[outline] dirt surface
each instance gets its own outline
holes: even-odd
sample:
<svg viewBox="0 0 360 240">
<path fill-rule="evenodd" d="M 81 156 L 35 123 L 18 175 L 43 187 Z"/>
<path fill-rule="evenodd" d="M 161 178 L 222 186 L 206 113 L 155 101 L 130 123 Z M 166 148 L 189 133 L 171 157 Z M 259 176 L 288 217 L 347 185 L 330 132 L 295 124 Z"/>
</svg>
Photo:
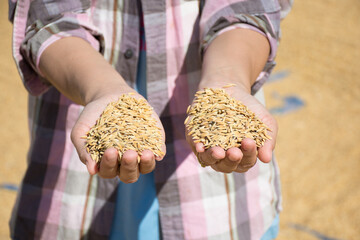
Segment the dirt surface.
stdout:
<svg viewBox="0 0 360 240">
<path fill-rule="evenodd" d="M 14 189 L 19 185 L 26 167 L 26 155 L 29 144 L 29 137 L 27 125 L 27 94 L 22 84 L 11 54 L 11 25 L 7 19 L 7 1 L 0 1 L 0 92 L 0 145 L 0 162 L 1 160 L 0 174 L 0 239 L 9 239 L 9 231 L 8 222 L 15 199 L 16 193 Z"/>
<path fill-rule="evenodd" d="M 286 113 L 276 115 L 280 126 L 280 130 L 276 152 L 282 174 L 283 202 L 284 211 L 281 217 L 281 230 L 278 239 L 325 239 L 324 236 L 340 239 L 359 239 L 360 231 L 360 216 L 359 212 L 360 189 L 358 185 L 360 180 L 360 149 L 357 145 L 360 141 L 360 101 L 360 84 L 359 80 L 360 58 L 360 30 L 357 19 L 360 15 L 360 2 L 355 0 L 335 1 L 325 0 L 317 1 L 303 0 L 296 1 L 293 10 L 282 24 L 283 37 L 278 56 L 277 72 L 288 73 L 284 79 L 271 82 L 265 88 L 269 108 L 276 110 L 285 103 L 299 106 L 299 101 L 294 104 L 294 99 L 301 100 L 304 105 Z"/>
<path fill-rule="evenodd" d="M 280 220 L 279 240 L 296 239 L 359 239 L 360 231 L 360 186 L 360 148 L 356 147 L 360 140 L 360 81 L 360 40 L 360 29 L 359 25 L 360 5 L 359 0 L 314 0 L 296 1 L 292 11 L 282 24 L 283 34 L 277 59 L 278 65 L 272 78 L 265 87 L 268 108 L 274 113 L 279 123 L 280 129 L 276 153 L 282 175 L 283 209 Z M 9 239 L 8 220 L 15 200 L 16 188 L 20 182 L 26 166 L 26 153 L 29 145 L 27 125 L 27 93 L 23 87 L 11 55 L 11 26 L 7 21 L 7 1 L 0 1 L 0 8 L 0 99 L 1 103 L 0 112 L 0 146 L 2 166 L 0 170 L 0 239 Z"/>
</svg>

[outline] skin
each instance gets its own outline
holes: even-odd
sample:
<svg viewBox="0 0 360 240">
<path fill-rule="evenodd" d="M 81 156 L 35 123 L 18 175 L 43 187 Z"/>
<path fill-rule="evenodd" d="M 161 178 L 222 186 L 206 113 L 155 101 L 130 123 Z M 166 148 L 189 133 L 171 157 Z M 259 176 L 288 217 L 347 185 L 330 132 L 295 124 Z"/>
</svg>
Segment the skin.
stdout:
<svg viewBox="0 0 360 240">
<path fill-rule="evenodd" d="M 137 152 L 130 150 L 125 152 L 121 160 L 120 171 L 117 159 L 118 154 L 116 149 L 110 148 L 106 150 L 99 166 L 91 159 L 85 148 L 85 140 L 81 138 L 87 133 L 108 103 L 117 100 L 120 95 L 125 93 L 134 92 L 136 98 L 143 98 L 134 91 L 105 59 L 84 40 L 74 37 L 67 37 L 57 41 L 47 48 L 41 56 L 39 68 L 48 81 L 67 97 L 76 103 L 83 105 L 84 109 L 72 130 L 71 138 L 81 160 L 85 164 L 90 174 L 97 174 L 104 178 L 113 178 L 117 176 L 125 183 L 132 183 L 137 181 L 139 176 L 150 172 L 155 168 L 156 162 L 163 159 L 155 157 L 149 149 L 142 152 L 140 163 L 137 162 Z M 194 144 L 191 138 L 185 133 L 188 141 L 193 150 L 201 159 L 205 163 L 217 171 L 226 173 L 233 172 L 245 172 L 255 164 L 257 153 L 260 160 L 264 162 L 269 162 L 274 148 L 277 130 L 276 121 L 258 101 L 250 95 L 250 88 L 263 68 L 268 56 L 270 47 L 266 38 L 260 34 L 249 30 L 237 29 L 225 33 L 215 39 L 211 44 L 204 55 L 203 70 L 199 89 L 206 87 L 220 87 L 232 82 L 238 85 L 228 90 L 229 94 L 240 100 L 253 111 L 273 130 L 269 135 L 274 138 L 257 151 L 254 140 L 244 139 L 241 148 L 232 148 L 226 151 L 218 147 L 211 148 L 205 151 L 201 144 Z M 157 115 L 153 113 L 163 134 L 163 144 L 165 141 L 165 136 L 163 128 Z M 166 152 L 165 143 L 161 149 Z"/>
<path fill-rule="evenodd" d="M 116 101 L 121 94 L 132 92 L 136 94 L 132 97 L 139 98 L 143 98 L 126 84 L 124 80 L 106 60 L 84 40 L 74 37 L 68 37 L 57 41 L 47 48 L 41 56 L 39 65 L 40 69 L 48 81 L 67 97 L 76 103 L 85 106 L 71 132 L 71 139 L 78 153 L 80 159 L 87 167 L 88 171 L 91 175 L 96 174 L 104 178 L 112 178 L 119 176 L 120 180 L 126 183 L 131 183 L 136 182 L 140 174 L 145 174 L 151 172 L 155 167 L 155 160 L 159 161 L 163 158 L 156 158 L 152 152 L 148 150 L 142 152 L 139 165 L 137 159 L 137 152 L 130 150 L 125 152 L 121 160 L 122 165 L 119 172 L 118 154 L 117 150 L 113 148 L 106 149 L 99 168 L 86 151 L 85 146 L 85 140 L 81 138 L 89 131 L 109 102 Z M 153 116 L 157 120 L 158 126 L 162 129 L 163 141 L 162 152 L 166 152 L 165 143 L 165 136 L 161 122 L 154 111 Z"/>
<path fill-rule="evenodd" d="M 266 163 L 270 162 L 272 158 L 272 152 L 275 148 L 277 132 L 278 131 L 277 122 L 261 103 L 250 94 L 252 85 L 264 67 L 269 56 L 270 46 L 268 40 L 262 35 L 254 31 L 243 29 L 236 29 L 224 33 L 217 37 L 210 45 L 206 51 L 204 57 L 201 82 L 199 88 L 202 89 L 206 87 L 219 88 L 230 83 L 236 84 L 236 87 L 227 88 L 226 91 L 233 97 L 239 100 L 252 111 L 272 130 L 269 134 L 272 139 L 266 141 L 263 147 L 257 149 L 255 141 L 251 139 L 244 139 L 241 144 L 241 148 L 231 148 L 226 151 L 219 147 L 215 147 L 205 150 L 201 143 L 194 144 L 192 138 L 187 135 L 187 140 L 195 153 L 205 165 L 210 166 L 217 171 L 226 173 L 237 172 L 245 172 L 255 165 L 257 158 Z"/>
</svg>

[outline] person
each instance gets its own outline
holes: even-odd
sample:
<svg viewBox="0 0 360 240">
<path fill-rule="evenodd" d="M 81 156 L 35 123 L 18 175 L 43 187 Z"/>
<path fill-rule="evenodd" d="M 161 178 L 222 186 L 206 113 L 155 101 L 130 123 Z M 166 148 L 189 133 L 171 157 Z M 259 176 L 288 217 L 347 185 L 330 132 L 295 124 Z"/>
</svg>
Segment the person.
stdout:
<svg viewBox="0 0 360 240">
<path fill-rule="evenodd" d="M 276 143 L 277 123 L 261 103 L 262 95 L 261 87 L 274 67 L 280 32 L 280 21 L 291 8 L 291 1 L 232 0 L 180 1 L 149 0 L 73 1 L 9 0 L 9 17 L 13 24 L 13 50 L 16 63 L 25 86 L 29 93 L 29 119 L 31 142 L 26 170 L 10 222 L 11 238 L 16 239 L 245 239 L 271 239 L 277 236 L 281 197 L 278 167 L 272 153 Z M 186 106 L 190 105 L 196 91 L 207 87 L 218 88 L 233 82 L 237 86 L 226 90 L 232 96 L 240 100 L 269 126 L 271 138 L 259 150 L 251 139 L 243 140 L 241 147 L 226 150 L 216 147 L 205 150 L 200 143 L 195 144 L 185 131 Z M 139 164 L 136 151 L 125 151 L 119 166 L 116 148 L 106 149 L 99 167 L 85 150 L 85 142 L 82 138 L 94 123 L 108 103 L 129 92 L 134 92 L 137 98 L 145 98 L 152 107 L 164 134 L 164 159 L 156 158 L 150 150 L 143 151 Z M 196 155 L 209 167 L 200 167 Z"/>
</svg>

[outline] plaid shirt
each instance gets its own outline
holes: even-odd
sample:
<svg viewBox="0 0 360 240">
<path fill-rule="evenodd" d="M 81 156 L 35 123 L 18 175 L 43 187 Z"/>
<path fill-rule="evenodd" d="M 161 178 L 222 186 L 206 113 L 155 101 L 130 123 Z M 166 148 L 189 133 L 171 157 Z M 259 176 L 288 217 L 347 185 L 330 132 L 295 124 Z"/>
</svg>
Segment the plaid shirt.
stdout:
<svg viewBox="0 0 360 240">
<path fill-rule="evenodd" d="M 166 132 L 167 156 L 156 165 L 155 178 L 163 239 L 260 239 L 280 210 L 281 201 L 278 169 L 275 161 L 265 165 L 258 160 L 256 165 L 245 174 L 223 174 L 200 166 L 184 138 L 184 123 L 186 108 L 191 102 L 199 82 L 201 70 L 201 54 L 216 36 L 234 27 L 249 28 L 264 34 L 270 42 L 271 50 L 267 64 L 251 91 L 256 93 L 268 77 L 273 67 L 280 33 L 280 20 L 290 9 L 292 0 L 206 0 L 199 17 L 199 2 L 188 0 L 142 0 L 145 28 L 147 59 L 147 94 L 149 102 L 160 116 Z M 70 132 L 82 108 L 64 97 L 43 78 L 38 66 L 41 53 L 56 40 L 69 36 L 76 36 L 86 40 L 106 58 L 131 86 L 135 86 L 139 51 L 139 22 L 138 1 L 130 0 L 89 1 L 85 0 L 73 1 L 9 0 L 9 17 L 13 24 L 13 53 L 20 74 L 29 93 L 29 119 L 31 142 L 28 158 L 28 167 L 21 186 L 10 224 L 12 239 L 106 239 L 110 232 L 113 216 L 118 179 L 103 179 L 97 176 L 90 176 L 79 159 L 70 139 Z"/>
</svg>

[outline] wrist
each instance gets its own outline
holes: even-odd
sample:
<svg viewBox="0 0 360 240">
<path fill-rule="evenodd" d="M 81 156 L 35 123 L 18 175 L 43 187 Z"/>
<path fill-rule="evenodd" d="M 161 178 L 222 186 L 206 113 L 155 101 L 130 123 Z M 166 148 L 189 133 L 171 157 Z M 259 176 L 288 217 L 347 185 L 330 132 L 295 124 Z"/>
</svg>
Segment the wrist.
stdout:
<svg viewBox="0 0 360 240">
<path fill-rule="evenodd" d="M 208 88 L 221 88 L 229 84 L 233 84 L 237 85 L 235 87 L 242 90 L 243 91 L 250 94 L 251 92 L 251 85 L 250 81 L 244 80 L 247 78 L 243 77 L 229 77 L 222 75 L 211 75 L 213 76 L 206 77 L 202 77 L 202 78 L 199 85 L 199 89 Z M 230 87 L 229 90 L 231 89 Z"/>
<path fill-rule="evenodd" d="M 255 82 L 265 65 L 269 54 L 269 44 L 266 37 L 252 30 L 244 29 L 234 29 L 217 36 L 209 46 L 204 54 L 202 68 L 202 80 L 200 86 L 203 87 L 212 86 L 220 87 L 230 83 L 236 84 L 239 87 L 243 88 L 247 93 L 251 93 L 251 87 Z"/>
<path fill-rule="evenodd" d="M 40 60 L 39 67 L 49 82 L 63 94 L 68 98 L 77 104 L 86 105 L 91 102 L 102 97 L 111 95 L 118 96 L 133 90 L 129 87 L 120 75 L 104 58 L 101 54 L 93 49 L 87 42 L 82 39 L 74 37 L 68 37 L 59 40 L 50 45 L 42 54 Z"/>
<path fill-rule="evenodd" d="M 119 73 L 101 56 L 95 56 L 97 57 L 86 63 L 81 67 L 73 71 L 72 79 L 73 85 L 77 87 L 77 93 L 79 93 L 82 105 L 86 105 L 91 102 L 103 97 L 112 95 L 118 97 L 122 94 L 127 93 L 134 90 L 130 87 L 128 85 Z"/>
<path fill-rule="evenodd" d="M 131 92 L 135 92 L 135 90 L 128 86 L 126 82 L 119 76 L 116 78 L 111 78 L 107 80 L 103 81 L 98 81 L 98 84 L 94 84 L 88 87 L 87 91 L 84 91 L 83 102 L 84 100 L 84 105 L 86 105 L 91 102 L 95 101 L 101 98 L 108 98 L 113 101 L 116 101 L 119 97 L 120 95 L 125 94 Z"/>
</svg>

